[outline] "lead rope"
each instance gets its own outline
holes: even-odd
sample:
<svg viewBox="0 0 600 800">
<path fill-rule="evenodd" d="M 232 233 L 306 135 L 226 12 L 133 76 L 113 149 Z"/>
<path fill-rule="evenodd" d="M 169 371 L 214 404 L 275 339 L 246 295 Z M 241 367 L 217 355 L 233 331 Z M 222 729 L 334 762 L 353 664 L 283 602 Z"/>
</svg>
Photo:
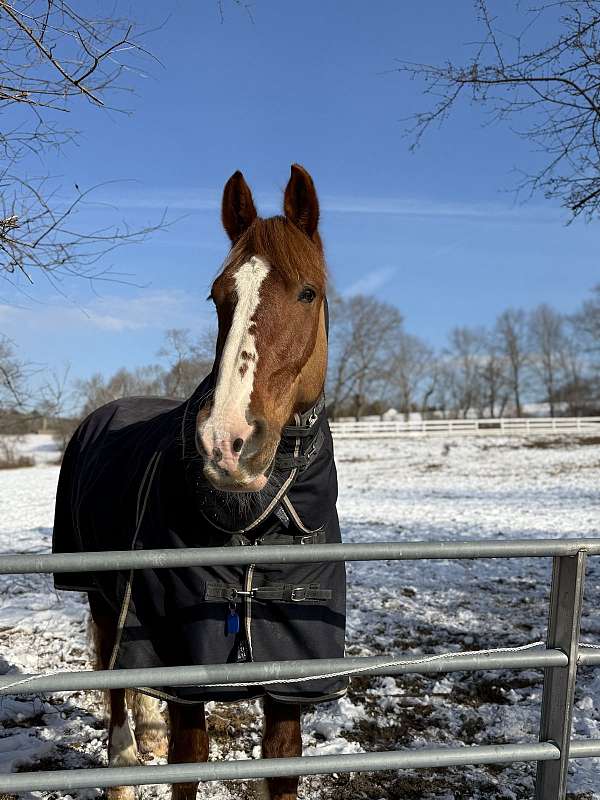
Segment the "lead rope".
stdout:
<svg viewBox="0 0 600 800">
<path fill-rule="evenodd" d="M 497 654 L 520 652 L 546 645 L 544 641 L 540 640 L 521 646 L 485 649 L 472 651 L 450 652 L 428 656 L 417 659 L 395 659 L 379 664 L 375 668 L 379 670 L 393 667 L 410 666 L 435 662 L 450 658 L 464 658 Z M 252 681 L 197 684 L 198 686 L 227 687 L 265 686 L 276 684 L 288 684 L 339 677 L 349 677 L 369 671 L 374 668 L 371 664 L 366 666 L 340 670 L 308 677 Z M 56 670 L 48 672 L 30 676 L 0 687 L 3 691 L 25 685 L 34 680 L 51 677 L 58 674 L 64 674 L 65 670 Z M 600 645 L 583 642 L 579 642 L 579 646 L 594 649 L 600 649 Z"/>
</svg>

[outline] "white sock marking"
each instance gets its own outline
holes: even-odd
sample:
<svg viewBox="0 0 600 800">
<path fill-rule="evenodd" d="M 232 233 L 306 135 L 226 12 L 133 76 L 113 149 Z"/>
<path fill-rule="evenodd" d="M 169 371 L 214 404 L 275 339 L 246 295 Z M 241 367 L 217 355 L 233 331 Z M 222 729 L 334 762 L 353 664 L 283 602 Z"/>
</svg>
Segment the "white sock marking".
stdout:
<svg viewBox="0 0 600 800">
<path fill-rule="evenodd" d="M 130 766 L 138 764 L 138 755 L 137 746 L 129 722 L 127 717 L 123 725 L 115 725 L 112 730 L 110 745 L 110 766 Z"/>
</svg>

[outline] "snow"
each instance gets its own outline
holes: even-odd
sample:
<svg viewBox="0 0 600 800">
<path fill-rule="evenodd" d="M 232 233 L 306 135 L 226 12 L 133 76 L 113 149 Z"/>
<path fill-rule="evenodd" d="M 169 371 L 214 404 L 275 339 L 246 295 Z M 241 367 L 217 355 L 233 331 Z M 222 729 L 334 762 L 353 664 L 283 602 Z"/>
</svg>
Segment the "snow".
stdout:
<svg viewBox="0 0 600 800">
<path fill-rule="evenodd" d="M 339 441 L 336 448 L 340 485 L 338 508 L 345 541 L 411 541 L 415 540 L 598 536 L 600 498 L 597 489 L 600 460 L 598 445 L 578 441 L 479 438 Z M 545 637 L 551 563 L 544 559 L 497 559 L 493 560 L 348 563 L 348 655 L 425 654 L 527 644 Z M 542 683 L 541 671 L 499 671 L 355 678 L 348 696 L 303 713 L 304 754 L 348 753 L 389 749 L 537 741 Z M 85 598 L 77 593 L 55 593 L 49 575 L 0 576 L 0 674 L 90 668 Z M 8 697 L 0 700 L 0 771 L 86 767 L 106 764 L 106 739 L 100 693 L 65 692 L 47 697 Z M 475 767 L 306 778 L 301 781 L 304 798 L 336 798 L 350 793 L 374 800 L 393 798 L 428 800 L 531 799 L 535 764 L 514 764 L 501 768 Z M 37 467 L 0 472 L 0 552 L 42 552 L 50 550 L 54 495 L 59 471 L 50 436 L 29 436 L 18 446 L 35 455 Z M 260 757 L 261 712 L 259 702 L 231 705 L 207 704 L 212 737 L 210 759 L 236 759 Z M 585 667 L 579 669 L 573 736 L 600 739 L 600 671 Z M 571 761 L 568 792 L 573 800 L 600 800 L 600 758 Z M 600 619 L 595 611 L 600 599 L 600 566 L 596 558 L 589 559 L 582 641 L 600 644 Z M 199 796 L 210 795 L 220 800 L 253 796 L 252 783 L 201 786 Z M 33 793 L 29 798 L 84 800 L 101 795 L 92 790 L 64 795 Z M 145 787 L 140 794 L 144 799 L 169 797 L 166 787 Z"/>
</svg>

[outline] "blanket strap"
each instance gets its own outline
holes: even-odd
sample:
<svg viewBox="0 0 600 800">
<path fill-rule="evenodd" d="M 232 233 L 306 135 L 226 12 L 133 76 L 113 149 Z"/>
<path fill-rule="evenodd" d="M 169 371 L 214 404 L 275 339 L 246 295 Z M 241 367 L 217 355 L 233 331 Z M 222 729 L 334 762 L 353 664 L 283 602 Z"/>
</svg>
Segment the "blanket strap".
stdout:
<svg viewBox="0 0 600 800">
<path fill-rule="evenodd" d="M 216 598 L 225 599 L 233 603 L 242 598 L 248 596 L 260 600 L 275 600 L 297 602 L 325 600 L 332 600 L 333 593 L 331 589 L 321 589 L 319 583 L 314 583 L 307 585 L 283 584 L 269 584 L 246 591 L 233 585 L 208 583 L 206 587 L 205 599 L 211 599 Z"/>
</svg>

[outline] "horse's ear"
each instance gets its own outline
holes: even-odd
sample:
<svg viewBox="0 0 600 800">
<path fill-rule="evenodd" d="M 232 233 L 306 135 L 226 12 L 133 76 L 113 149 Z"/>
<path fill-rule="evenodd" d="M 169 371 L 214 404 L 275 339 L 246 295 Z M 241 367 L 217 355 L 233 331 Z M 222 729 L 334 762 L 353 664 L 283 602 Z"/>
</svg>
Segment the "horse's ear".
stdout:
<svg viewBox="0 0 600 800">
<path fill-rule="evenodd" d="M 316 238 L 319 218 L 319 204 L 313 181 L 309 173 L 301 165 L 293 164 L 291 168 L 291 175 L 284 196 L 284 211 L 286 218 L 298 227 L 312 239 Z"/>
<path fill-rule="evenodd" d="M 235 243 L 257 217 L 257 213 L 251 191 L 240 171 L 236 171 L 229 179 L 225 185 L 222 202 L 222 223 L 232 242 Z"/>
</svg>

